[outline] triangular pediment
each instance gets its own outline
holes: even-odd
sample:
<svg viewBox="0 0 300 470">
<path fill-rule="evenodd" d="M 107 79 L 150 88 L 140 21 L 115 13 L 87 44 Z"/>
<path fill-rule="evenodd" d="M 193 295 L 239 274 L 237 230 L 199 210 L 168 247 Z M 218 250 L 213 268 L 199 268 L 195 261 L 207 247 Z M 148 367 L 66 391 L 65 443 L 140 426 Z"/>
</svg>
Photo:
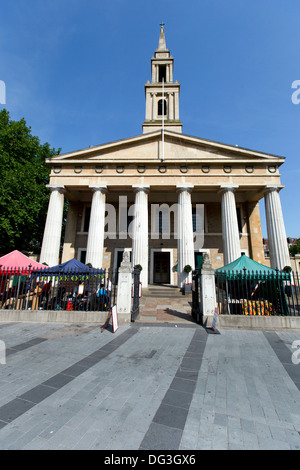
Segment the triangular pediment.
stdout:
<svg viewBox="0 0 300 470">
<path fill-rule="evenodd" d="M 164 131 L 163 137 L 161 130 L 154 132 L 112 142 L 56 156 L 50 159 L 46 162 L 54 164 L 89 164 L 117 162 L 127 163 L 134 162 L 153 163 L 164 160 L 166 162 L 182 162 L 233 163 L 243 162 L 245 161 L 275 163 L 280 164 L 284 162 L 284 157 L 278 156 L 212 141 L 180 133 L 169 131 Z"/>
</svg>

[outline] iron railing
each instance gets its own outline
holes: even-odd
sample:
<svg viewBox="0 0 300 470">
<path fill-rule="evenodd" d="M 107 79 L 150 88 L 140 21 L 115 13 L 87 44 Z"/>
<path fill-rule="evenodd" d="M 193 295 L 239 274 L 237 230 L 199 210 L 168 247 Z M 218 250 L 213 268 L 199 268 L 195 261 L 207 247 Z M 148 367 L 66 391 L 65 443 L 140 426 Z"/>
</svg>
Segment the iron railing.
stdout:
<svg viewBox="0 0 300 470">
<path fill-rule="evenodd" d="M 139 312 L 139 307 L 140 287 L 140 274 L 141 270 L 139 268 L 135 267 L 134 266 L 133 275 L 133 298 L 131 316 L 131 321 L 133 322 L 138 318 Z"/>
<path fill-rule="evenodd" d="M 115 303 L 117 286 L 115 272 L 91 268 L 89 270 L 73 269 L 65 271 L 51 272 L 51 268 L 36 271 L 29 268 L 23 268 L 13 267 L 0 270 L 0 309 L 35 310 L 81 310 L 106 311 Z"/>
<path fill-rule="evenodd" d="M 244 270 L 234 272 L 218 271 L 215 276 L 216 282 L 216 287 L 217 303 L 220 314 L 255 315 L 281 315 L 300 316 L 300 300 L 299 277 L 298 273 L 290 272 L 290 273 L 277 270 L 274 273 L 249 271 Z"/>
<path fill-rule="evenodd" d="M 200 324 L 203 324 L 203 318 L 201 304 L 201 279 L 200 277 L 201 273 L 201 269 L 195 269 L 192 273 L 192 315 L 195 321 Z"/>
</svg>

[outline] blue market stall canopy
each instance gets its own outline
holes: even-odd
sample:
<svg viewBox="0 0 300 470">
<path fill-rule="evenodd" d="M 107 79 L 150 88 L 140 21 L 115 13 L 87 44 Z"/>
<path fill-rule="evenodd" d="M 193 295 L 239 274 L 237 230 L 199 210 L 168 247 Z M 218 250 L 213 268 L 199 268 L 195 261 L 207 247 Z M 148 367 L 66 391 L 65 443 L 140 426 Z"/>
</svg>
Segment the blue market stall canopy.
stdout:
<svg viewBox="0 0 300 470">
<path fill-rule="evenodd" d="M 222 267 L 215 270 L 216 275 L 222 277 L 229 280 L 240 279 L 244 279 L 263 280 L 273 278 L 284 280 L 290 280 L 290 273 L 283 271 L 276 270 L 267 266 L 261 264 L 251 259 L 244 254 L 241 257 L 232 262 L 227 265 Z"/>
<path fill-rule="evenodd" d="M 74 258 L 66 262 L 52 267 L 46 267 L 46 265 L 44 269 L 35 270 L 32 274 L 36 276 L 46 275 L 49 276 L 56 276 L 60 274 L 70 273 L 83 274 L 89 274 L 93 275 L 100 274 L 105 274 L 105 270 L 91 267 L 85 264 Z"/>
</svg>

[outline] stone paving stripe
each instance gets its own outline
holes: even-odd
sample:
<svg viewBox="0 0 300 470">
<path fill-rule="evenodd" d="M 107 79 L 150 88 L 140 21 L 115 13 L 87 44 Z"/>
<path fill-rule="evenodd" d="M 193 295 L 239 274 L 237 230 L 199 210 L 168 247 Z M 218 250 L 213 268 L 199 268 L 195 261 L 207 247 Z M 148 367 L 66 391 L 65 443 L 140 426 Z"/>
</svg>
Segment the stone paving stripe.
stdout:
<svg viewBox="0 0 300 470">
<path fill-rule="evenodd" d="M 68 383 L 72 380 L 73 380 L 73 377 L 67 375 L 62 373 L 59 373 L 57 374 L 46 381 L 42 383 L 42 385 L 52 387 L 58 389 L 62 387 Z"/>
<path fill-rule="evenodd" d="M 207 339 L 207 334 L 204 329 L 196 329 L 192 339 L 180 364 L 174 378 L 161 403 L 148 429 L 140 446 L 140 450 L 178 450 L 179 448 L 182 436 L 197 380 Z"/>
<path fill-rule="evenodd" d="M 35 403 L 20 399 L 21 398 L 15 398 L 8 403 L 4 405 L 0 408 L 0 421 L 6 425 L 7 424 L 14 420 L 23 414 L 34 406 L 35 406 Z"/>
<path fill-rule="evenodd" d="M 192 380 L 187 380 L 184 378 L 177 377 L 175 376 L 170 386 L 171 389 L 175 390 L 189 393 L 193 393 L 195 385 Z"/>
<path fill-rule="evenodd" d="M 162 424 L 169 427 L 182 430 L 183 431 L 185 425 L 187 414 L 186 409 L 177 407 L 162 403 L 157 411 L 153 420 L 154 423 Z"/>
<path fill-rule="evenodd" d="M 264 335 L 268 341 L 272 348 L 288 374 L 300 392 L 300 364 L 294 364 L 292 361 L 292 352 L 284 342 L 277 334 L 276 332 L 264 332 Z"/>
<path fill-rule="evenodd" d="M 26 412 L 34 406 L 50 396 L 65 385 L 96 364 L 124 343 L 139 331 L 138 328 L 130 328 L 108 343 L 111 347 L 107 348 L 107 344 L 103 346 L 82 360 L 76 363 L 52 377 L 2 406 L 0 409 L 0 429 Z"/>
<path fill-rule="evenodd" d="M 37 337 L 23 343 L 10 347 L 6 349 L 6 354 L 9 355 L 14 354 L 18 352 L 22 351 L 36 345 L 48 340 L 45 338 Z"/>
<path fill-rule="evenodd" d="M 178 450 L 180 445 L 181 440 L 183 431 L 180 429 L 178 429 L 154 422 L 152 422 L 149 428 L 140 448 L 142 450 Z M 150 446 L 149 448 L 145 447 L 145 444 Z"/>
<path fill-rule="evenodd" d="M 39 403 L 57 391 L 57 389 L 41 384 L 40 384 L 21 395 L 16 398 L 23 400 L 24 400 L 37 404 Z"/>
</svg>

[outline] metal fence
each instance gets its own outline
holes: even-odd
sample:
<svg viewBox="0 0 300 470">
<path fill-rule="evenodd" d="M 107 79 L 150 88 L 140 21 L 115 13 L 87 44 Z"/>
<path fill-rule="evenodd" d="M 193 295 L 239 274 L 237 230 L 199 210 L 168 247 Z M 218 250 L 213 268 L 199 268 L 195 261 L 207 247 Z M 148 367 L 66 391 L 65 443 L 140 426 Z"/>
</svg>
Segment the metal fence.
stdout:
<svg viewBox="0 0 300 470">
<path fill-rule="evenodd" d="M 249 315 L 279 315 L 300 316 L 300 301 L 299 278 L 298 273 L 290 272 L 277 271 L 273 273 L 248 271 L 225 272 L 220 271 L 216 273 L 216 287 L 217 303 L 220 314 Z"/>
<path fill-rule="evenodd" d="M 194 319 L 197 323 L 203 324 L 203 314 L 201 306 L 201 279 L 200 277 L 201 273 L 201 269 L 195 269 L 192 273 L 192 315 Z"/>
<path fill-rule="evenodd" d="M 131 321 L 133 322 L 138 318 L 139 312 L 139 307 L 140 287 L 140 274 L 141 270 L 139 268 L 135 267 L 134 266 L 133 275 L 133 287 L 132 285 L 133 291 L 133 298 L 131 316 Z"/>
<path fill-rule="evenodd" d="M 4 270 L 0 270 L 0 309 L 35 310 L 61 310 L 106 311 L 115 303 L 117 287 L 117 277 L 115 272 L 91 268 L 88 270 L 75 269 L 62 272 L 51 272 L 51 268 L 42 270 L 34 271 L 30 267 L 23 269 L 11 267 Z"/>
</svg>

